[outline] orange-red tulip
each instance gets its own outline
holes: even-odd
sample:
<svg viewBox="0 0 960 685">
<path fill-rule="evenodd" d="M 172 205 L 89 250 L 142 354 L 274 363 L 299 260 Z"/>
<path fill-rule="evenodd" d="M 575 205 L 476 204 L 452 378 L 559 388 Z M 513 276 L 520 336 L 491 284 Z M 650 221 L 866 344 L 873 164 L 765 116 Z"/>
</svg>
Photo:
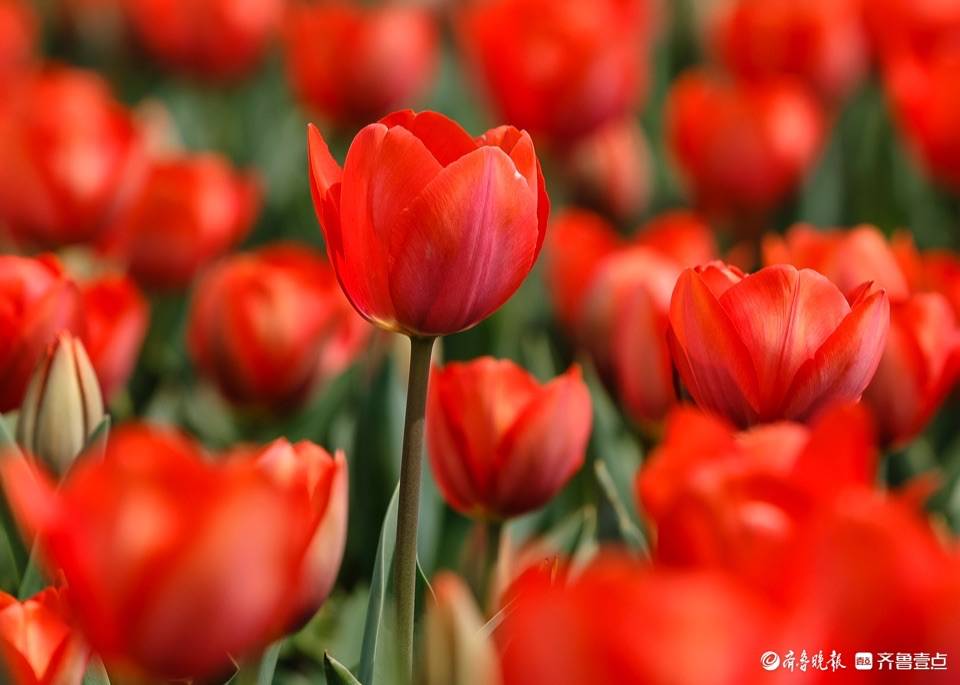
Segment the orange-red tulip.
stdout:
<svg viewBox="0 0 960 685">
<path fill-rule="evenodd" d="M 233 79 L 244 75 L 256 66 L 278 29 L 282 18 L 285 0 L 123 0 L 129 22 L 146 49 L 161 62 L 192 75 L 213 79 Z"/>
<path fill-rule="evenodd" d="M 104 228 L 140 176 L 142 161 L 139 137 L 131 113 L 114 100 L 105 81 L 92 72 L 63 67 L 49 67 L 17 82 L 0 102 L 0 223 L 6 222 L 17 241 L 51 246 L 90 240 Z"/>
<path fill-rule="evenodd" d="M 435 479 L 444 498 L 454 509 L 474 517 L 500 519 L 522 514 L 538 508 L 551 499 L 577 471 L 583 463 L 592 421 L 591 400 L 579 368 L 575 366 L 543 386 L 524 369 L 509 361 L 484 357 L 468 363 L 452 363 L 433 371 L 430 382 L 426 424 L 428 451 Z"/>
<path fill-rule="evenodd" d="M 937 292 L 945 296 L 952 306 L 956 315 L 960 319 L 960 256 L 955 252 L 945 249 L 918 251 L 914 244 L 912 234 L 901 232 L 892 238 L 891 247 L 902 270 L 912 289 L 919 292 Z"/>
<path fill-rule="evenodd" d="M 761 83 L 735 85 L 707 72 L 691 71 L 676 81 L 670 91 L 667 108 L 667 137 L 672 154 L 697 204 L 721 217 L 761 214 L 774 209 L 796 186 L 818 157 L 825 129 L 824 116 L 819 103 L 797 82 L 784 78 L 765 81 Z"/>
<path fill-rule="evenodd" d="M 128 262 L 131 274 L 146 286 L 165 289 L 185 289 L 201 268 L 242 239 L 251 228 L 259 208 L 259 184 L 251 175 L 234 170 L 225 158 L 211 154 L 158 161 L 153 164 L 143 185 L 114 225 L 107 238 L 107 249 Z"/>
<path fill-rule="evenodd" d="M 704 685 L 744 685 L 762 672 L 758 656 L 769 647 L 773 618 L 765 604 L 733 580 L 716 572 L 671 573 L 652 569 L 638 561 L 603 555 L 567 581 L 544 573 L 527 573 L 511 588 L 512 601 L 497 632 L 505 685 L 528 685 L 541 682 L 556 685 L 638 685 L 668 683 L 696 683 Z"/>
<path fill-rule="evenodd" d="M 761 81 L 771 77 L 787 75 L 799 78 L 829 101 L 839 101 L 855 87 L 865 73 L 868 61 L 868 45 L 860 14 L 861 0 L 734 0 L 723 4 L 713 19 L 712 41 L 716 52 L 727 67 L 736 75 L 749 81 Z"/>
<path fill-rule="evenodd" d="M 933 51 L 960 38 L 960 5 L 950 0 L 869 0 L 862 3 L 865 20 L 878 57 L 884 60 L 904 52 L 911 52 L 922 55 Z"/>
<path fill-rule="evenodd" d="M 63 329 L 76 333 L 82 330 L 81 302 L 77 286 L 70 280 L 57 260 L 50 255 L 36 259 L 0 254 L 0 379 L 0 412 L 12 411 L 20 405 L 30 377 L 48 347 Z"/>
<path fill-rule="evenodd" d="M 543 177 L 532 141 L 526 133 L 508 126 L 492 129 L 479 138 L 470 137 L 456 122 L 434 112 L 397 112 L 361 130 L 352 143 L 342 170 L 332 157 L 319 131 L 311 125 L 308 132 L 311 183 L 314 204 L 340 284 L 352 304 L 365 318 L 383 328 L 413 335 L 444 335 L 470 328 L 495 311 L 514 293 L 533 266 L 543 242 L 549 208 Z"/>
<path fill-rule="evenodd" d="M 10 678 L 9 685 L 80 685 L 88 659 L 88 650 L 81 636 L 72 625 L 69 611 L 59 589 L 49 588 L 23 602 L 0 591 L 0 674 Z"/>
<path fill-rule="evenodd" d="M 438 56 L 438 31 L 431 13 L 423 8 L 399 5 L 365 6 L 353 0 L 334 0 L 310 5 L 302 4 L 290 8 L 286 20 L 285 39 L 287 72 L 300 100 L 320 115 L 341 124 L 361 123 L 378 118 L 402 106 L 411 104 L 427 90 L 433 80 Z"/>
<path fill-rule="evenodd" d="M 169 430 L 133 426 L 112 431 L 103 459 L 89 458 L 79 461 L 59 487 L 23 459 L 6 459 L 2 467 L 4 487 L 23 528 L 40 539 L 48 571 L 62 570 L 68 585 L 71 608 L 92 649 L 116 672 L 154 680 L 209 676 L 227 671 L 231 660 L 266 646 L 292 620 L 299 607 L 305 558 L 316 527 L 309 488 L 286 485 L 264 472 L 263 466 L 251 459 L 234 459 L 216 463 L 204 459 L 195 443 Z"/>
<path fill-rule="evenodd" d="M 650 12 L 648 0 L 597 0 L 587 4 L 577 0 L 472 0 L 460 13 L 458 27 L 465 53 L 483 81 L 502 118 L 513 125 L 547 137 L 560 146 L 595 130 L 603 124 L 622 118 L 634 109 L 646 90 Z"/>
<path fill-rule="evenodd" d="M 127 382 L 135 366 L 146 333 L 149 317 L 149 305 L 133 281 L 125 275 L 116 274 L 100 277 L 80 284 L 85 324 L 82 340 L 98 377 L 105 400 L 109 401 Z"/>
<path fill-rule="evenodd" d="M 37 19 L 30 5 L 26 0 L 0 0 L 0 83 L 4 82 L 7 77 L 24 67 L 33 58 L 38 30 Z"/>
<path fill-rule="evenodd" d="M 889 322 L 889 304 L 886 294 L 866 283 L 848 299 L 833 283 L 815 271 L 776 264 L 746 277 L 720 263 L 683 271 L 671 299 L 669 341 L 673 358 L 685 387 L 699 406 L 726 417 L 741 427 L 782 419 L 808 420 L 833 403 L 856 401 L 872 379 L 883 351 Z"/>
<path fill-rule="evenodd" d="M 301 403 L 315 386 L 350 363 L 369 337 L 371 327 L 353 311 L 338 288 L 333 271 L 321 254 L 308 248 L 291 244 L 280 244 L 226 258 L 206 273 L 197 284 L 190 313 L 187 336 L 190 354 L 200 371 L 215 382 L 226 397 L 240 405 L 281 410 Z"/>
</svg>

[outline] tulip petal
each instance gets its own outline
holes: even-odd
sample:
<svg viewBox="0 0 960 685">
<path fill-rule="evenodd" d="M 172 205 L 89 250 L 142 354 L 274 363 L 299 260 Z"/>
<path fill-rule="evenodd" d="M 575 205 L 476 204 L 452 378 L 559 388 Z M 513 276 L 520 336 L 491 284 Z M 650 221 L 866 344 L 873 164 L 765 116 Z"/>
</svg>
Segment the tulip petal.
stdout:
<svg viewBox="0 0 960 685">
<path fill-rule="evenodd" d="M 325 194 L 331 186 L 342 181 L 342 169 L 332 156 L 320 131 L 312 122 L 308 126 L 308 159 L 312 190 L 321 195 Z"/>
<path fill-rule="evenodd" d="M 485 146 L 459 159 L 441 172 L 409 208 L 402 225 L 390 233 L 391 272 L 390 288 L 398 319 L 408 323 L 416 333 L 426 335 L 447 334 L 468 328 L 495 311 L 517 289 L 532 267 L 539 239 L 536 197 L 509 157 L 499 148 Z"/>
<path fill-rule="evenodd" d="M 728 289 L 719 301 L 752 358 L 759 385 L 759 408 L 761 420 L 780 418 L 779 409 L 783 402 L 784 392 L 798 370 L 836 329 L 850 309 L 846 299 L 837 287 L 820 274 L 808 269 L 798 270 L 788 265 L 775 265 L 761 270 Z"/>
<path fill-rule="evenodd" d="M 416 113 L 411 110 L 405 110 L 390 114 L 380 120 L 381 124 L 391 128 L 400 126 L 418 138 L 441 166 L 447 166 L 477 148 L 477 144 L 469 134 L 456 122 L 441 114 L 431 111 Z"/>
<path fill-rule="evenodd" d="M 743 426 L 753 422 L 758 412 L 758 381 L 749 353 L 723 308 L 699 274 L 694 269 L 687 269 L 679 277 L 672 296 L 669 316 L 671 328 L 668 336 L 674 361 L 684 383 L 698 404 L 707 409 L 728 417 Z"/>
<path fill-rule="evenodd" d="M 512 426 L 503 436 L 497 448 L 497 463 L 492 467 L 497 474 L 495 492 L 491 493 L 497 513 L 507 516 L 523 513 L 541 506 L 561 488 L 582 466 L 592 423 L 592 408 L 590 396 L 579 367 L 575 365 L 562 376 L 548 383 L 519 415 Z"/>
<path fill-rule="evenodd" d="M 873 377 L 883 352 L 889 325 L 889 303 L 884 291 L 878 291 L 861 298 L 855 302 L 851 311 L 817 351 L 799 370 L 785 396 L 787 403 L 782 413 L 784 417 L 802 420 L 815 415 L 829 404 L 857 401 Z"/>
</svg>

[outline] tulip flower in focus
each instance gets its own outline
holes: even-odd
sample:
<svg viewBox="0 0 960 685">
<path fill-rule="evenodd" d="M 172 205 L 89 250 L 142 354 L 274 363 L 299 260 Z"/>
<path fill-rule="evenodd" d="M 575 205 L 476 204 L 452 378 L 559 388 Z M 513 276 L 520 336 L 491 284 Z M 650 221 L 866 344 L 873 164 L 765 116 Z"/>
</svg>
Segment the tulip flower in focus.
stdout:
<svg viewBox="0 0 960 685">
<path fill-rule="evenodd" d="M 529 134 L 508 126 L 492 129 L 478 138 L 471 137 L 455 122 L 435 112 L 396 112 L 361 130 L 353 140 L 342 169 L 332 157 L 319 131 L 311 125 L 308 132 L 311 190 L 332 263 L 344 292 L 360 314 L 381 328 L 416 336 L 438 336 L 468 329 L 494 312 L 514 293 L 533 266 L 544 240 L 549 204 L 539 163 Z"/>
<path fill-rule="evenodd" d="M 104 418 L 104 404 L 97 376 L 82 343 L 68 332 L 60 334 L 36 369 L 25 394 L 17 424 L 17 441 L 27 453 L 39 458 L 58 474 L 64 474 L 86 445 Z"/>
<path fill-rule="evenodd" d="M 753 682 L 760 667 L 757 657 L 770 646 L 771 615 L 766 605 L 726 575 L 705 571 L 682 574 L 655 570 L 642 563 L 622 557 L 602 555 L 568 580 L 543 573 L 526 573 L 511 589 L 512 600 L 497 631 L 504 685 L 544 683 L 555 685 L 638 685 L 648 683 L 697 683 L 707 685 L 729 685 Z"/>
<path fill-rule="evenodd" d="M 263 449 L 252 457 L 257 464 L 286 489 L 306 491 L 309 497 L 310 513 L 308 521 L 313 532 L 308 552 L 303 564 L 301 577 L 297 584 L 299 591 L 295 612 L 295 625 L 305 624 L 321 606 L 333 588 L 344 553 L 347 531 L 348 497 L 348 471 L 344 454 L 339 451 L 332 456 L 321 447 L 306 441 L 292 445 L 284 439 L 279 439 Z"/>
<path fill-rule="evenodd" d="M 132 275 L 145 286 L 160 289 L 184 289 L 201 268 L 244 238 L 254 222 L 260 203 L 259 183 L 250 175 L 233 169 L 225 158 L 211 154 L 160 160 L 152 165 L 143 185 L 114 225 L 105 240 L 106 250 L 127 261 Z"/>
<path fill-rule="evenodd" d="M 816 513 L 817 507 L 856 490 L 869 490 L 874 483 L 877 460 L 872 423 L 865 409 L 852 405 L 830 409 L 810 427 L 790 422 L 770 423 L 739 433 L 724 420 L 691 408 L 679 408 L 669 416 L 665 437 L 636 477 L 637 498 L 657 529 L 656 561 L 670 567 L 725 568 L 738 574 L 754 586 L 782 596 L 789 588 L 784 575 L 792 563 L 792 549 L 797 543 L 798 530 Z"/>
<path fill-rule="evenodd" d="M 69 601 L 77 621 L 92 649 L 101 656 L 111 673 L 152 681 L 213 676 L 232 672 L 231 661 L 266 647 L 294 617 L 300 598 L 304 561 L 316 526 L 309 489 L 284 487 L 252 460 L 207 461 L 192 442 L 173 431 L 134 425 L 113 430 L 103 459 L 81 460 L 58 487 L 24 459 L 7 459 L 0 468 L 10 504 L 26 533 L 41 537 L 46 568 L 62 570 L 69 588 Z"/>
<path fill-rule="evenodd" d="M 90 240 L 103 230 L 139 180 L 143 164 L 138 133 L 131 113 L 113 98 L 106 82 L 96 73 L 65 67 L 48 67 L 14 84 L 0 103 L 0 223 L 6 222 L 16 241 L 31 245 L 56 246 Z"/>
<path fill-rule="evenodd" d="M 828 102 L 839 102 L 856 86 L 864 75 L 868 61 L 868 46 L 862 21 L 860 0 L 733 0 L 722 5 L 713 20 L 712 42 L 716 53 L 731 72 L 747 81 L 761 81 L 768 78 L 787 75 L 801 79 Z"/>
<path fill-rule="evenodd" d="M 903 443 L 921 432 L 957 381 L 960 370 L 960 326 L 948 300 L 938 292 L 922 292 L 923 286 L 912 293 L 910 279 L 900 264 L 896 253 L 877 229 L 865 225 L 848 231 L 819 231 L 801 224 L 791 229 L 785 239 L 770 237 L 764 241 L 764 258 L 767 263 L 787 262 L 795 266 L 813 268 L 824 274 L 846 292 L 853 292 L 861 282 L 873 281 L 885 289 L 890 300 L 890 328 L 884 353 L 874 378 L 864 394 L 864 401 L 875 414 L 883 444 Z"/>
<path fill-rule="evenodd" d="M 69 278 L 56 258 L 48 255 L 36 259 L 9 255 L 0 255 L 0 379 L 0 412 L 10 411 L 20 406 L 31 375 L 48 348 L 61 331 L 82 331 L 81 301 L 77 287 Z"/>
<path fill-rule="evenodd" d="M 509 361 L 484 357 L 468 363 L 452 363 L 433 371 L 427 405 L 427 445 L 434 477 L 443 496 L 451 507 L 471 517 L 497 520 L 520 515 L 541 507 L 558 492 L 583 464 L 592 422 L 591 400 L 579 368 L 575 366 L 543 386 L 528 372 Z"/>
<path fill-rule="evenodd" d="M 284 8 L 284 0 L 123 0 L 129 22 L 145 48 L 157 59 L 171 67 L 191 75 L 214 80 L 236 79 L 251 71 L 261 59 L 280 26 Z"/>
<path fill-rule="evenodd" d="M 0 674 L 10 678 L 9 685 L 81 685 L 89 654 L 81 636 L 73 627 L 61 590 L 49 588 L 22 602 L 10 595 L 0 592 Z"/>
<path fill-rule="evenodd" d="M 637 107 L 647 88 L 651 9 L 647 0 L 598 0 L 588 3 L 577 0 L 470 0 L 459 14 L 458 32 L 466 58 L 480 78 L 501 117 L 512 125 L 529 130 L 534 136 L 543 136 L 560 148 L 608 123 L 622 118 Z"/>
<path fill-rule="evenodd" d="M 424 685 L 500 685 L 499 663 L 496 650 L 490 637 L 483 632 L 485 622 L 467 586 L 461 579 L 449 572 L 444 572 L 435 577 L 432 583 L 434 597 L 426 612 L 425 645 L 426 658 Z"/>
<path fill-rule="evenodd" d="M 206 272 L 196 286 L 187 332 L 189 353 L 200 371 L 215 382 L 226 397 L 239 405 L 281 410 L 295 406 L 305 400 L 316 385 L 347 366 L 365 345 L 372 328 L 352 310 L 341 293 L 332 269 L 321 254 L 302 246 L 282 244 L 226 258 Z"/>
<path fill-rule="evenodd" d="M 885 292 L 866 282 L 847 298 L 831 281 L 815 271 L 774 264 L 748 276 L 720 262 L 685 270 L 678 280 L 671 299 L 669 340 L 672 356 L 684 385 L 698 406 L 723 416 L 741 427 L 782 419 L 807 421 L 831 404 L 857 401 L 873 377 L 882 355 L 889 323 L 889 303 Z"/>
<path fill-rule="evenodd" d="M 146 334 L 149 317 L 149 308 L 146 300 L 134 282 L 127 275 L 106 275 L 80 284 L 85 323 L 82 340 L 98 377 L 105 401 L 109 402 L 127 382 L 133 371 Z"/>
<path fill-rule="evenodd" d="M 0 83 L 4 82 L 7 77 L 27 65 L 33 57 L 38 30 L 36 18 L 27 0 L 0 0 Z"/>
<path fill-rule="evenodd" d="M 696 204 L 720 218 L 753 217 L 770 212 L 795 189 L 817 159 L 825 133 L 824 115 L 820 105 L 800 83 L 784 78 L 752 84 L 733 84 L 704 71 L 689 71 L 672 84 L 666 114 L 668 143 L 674 159 Z"/>
<path fill-rule="evenodd" d="M 295 4 L 288 10 L 285 33 L 287 73 L 299 99 L 318 114 L 341 124 L 361 123 L 385 115 L 401 106 L 410 104 L 427 90 L 433 80 L 438 54 L 438 32 L 431 14 L 424 8 L 400 5 L 364 6 L 354 0 L 334 0 L 312 4 Z"/>
<path fill-rule="evenodd" d="M 901 132 L 922 165 L 933 178 L 955 192 L 960 192 L 960 130 L 954 125 L 960 115 L 960 98 L 957 94 L 960 87 L 960 28 L 957 43 L 926 58 L 920 58 L 908 53 L 899 54 L 888 61 L 884 73 L 887 96 Z"/>
</svg>

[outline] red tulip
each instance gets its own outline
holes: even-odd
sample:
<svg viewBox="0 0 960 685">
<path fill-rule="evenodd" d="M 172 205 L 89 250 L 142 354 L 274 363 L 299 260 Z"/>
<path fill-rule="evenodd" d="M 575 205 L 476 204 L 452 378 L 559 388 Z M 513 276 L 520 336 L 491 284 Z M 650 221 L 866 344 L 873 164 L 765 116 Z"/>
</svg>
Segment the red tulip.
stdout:
<svg viewBox="0 0 960 685">
<path fill-rule="evenodd" d="M 650 8 L 647 0 L 599 0 L 586 4 L 578 0 L 495 0 L 484 2 L 474 0 L 461 13 L 458 26 L 460 38 L 468 58 L 484 82 L 502 118 L 514 125 L 547 137 L 562 146 L 579 137 L 591 133 L 602 125 L 622 118 L 635 109 L 647 86 L 647 46 L 650 30 Z"/>
<path fill-rule="evenodd" d="M 130 271 L 137 280 L 150 287 L 168 289 L 184 289 L 201 268 L 242 239 L 252 227 L 259 205 L 258 184 L 252 176 L 235 171 L 224 158 L 210 154 L 155 162 L 150 170 L 143 186 L 117 221 L 107 239 L 108 248 L 129 262 Z"/>
<path fill-rule="evenodd" d="M 860 0 L 734 0 L 723 5 L 714 18 L 712 38 L 715 50 L 726 66 L 737 76 L 750 81 L 759 81 L 785 75 L 799 78 L 828 101 L 839 101 L 856 86 L 864 75 L 868 60 L 868 47 L 860 13 Z"/>
<path fill-rule="evenodd" d="M 886 90 L 900 128 L 919 160 L 931 176 L 953 190 L 960 192 L 960 133 L 955 125 L 960 113 L 960 46 L 944 49 L 924 60 L 906 53 L 890 60 L 885 71 Z"/>
<path fill-rule="evenodd" d="M 20 70 L 33 59 L 38 30 L 37 19 L 30 5 L 24 0 L 0 0 L 0 83 L 8 76 Z"/>
<path fill-rule="evenodd" d="M 734 85 L 705 72 L 691 71 L 672 85 L 667 104 L 667 136 L 671 151 L 697 203 L 709 212 L 722 216 L 752 216 L 772 210 L 794 189 L 816 160 L 824 135 L 824 117 L 818 102 L 800 85 L 788 79 L 769 80 L 762 83 Z"/>
<path fill-rule="evenodd" d="M 49 588 L 23 602 L 10 595 L 0 592 L 0 674 L 12 679 L 11 685 L 79 685 L 84 674 L 88 658 L 88 651 L 81 636 L 72 626 L 68 610 L 58 589 Z"/>
<path fill-rule="evenodd" d="M 131 279 L 124 275 L 109 275 L 81 284 L 85 327 L 82 340 L 98 377 L 104 397 L 108 401 L 125 385 L 135 366 L 146 333 L 149 316 L 149 306 L 142 294 Z"/>
<path fill-rule="evenodd" d="M 426 92 L 433 79 L 438 55 L 438 32 L 431 14 L 426 9 L 410 6 L 363 6 L 351 0 L 335 0 L 311 5 L 296 5 L 288 11 L 285 36 L 287 72 L 300 100 L 319 114 L 342 124 L 370 121 L 411 102 Z"/>
<path fill-rule="evenodd" d="M 90 240 L 104 228 L 139 177 L 142 161 L 138 134 L 131 114 L 113 98 L 106 83 L 94 73 L 75 69 L 55 67 L 42 70 L 18 82 L 0 103 L 0 223 L 5 222 L 19 242 L 46 245 L 59 245 Z"/>
<path fill-rule="evenodd" d="M 339 571 L 346 543 L 348 504 L 348 470 L 344 455 L 340 450 L 333 456 L 317 445 L 305 441 L 292 445 L 284 439 L 279 439 L 254 456 L 260 466 L 286 488 L 304 490 L 308 493 L 311 511 L 308 523 L 313 532 L 300 580 L 296 614 L 300 623 L 305 623 L 318 610 L 332 590 Z"/>
<path fill-rule="evenodd" d="M 555 580 L 546 573 L 528 573 L 511 588 L 512 601 L 497 632 L 501 656 L 504 685 L 547 683 L 554 685 L 637 685 L 653 683 L 697 683 L 703 685 L 739 685 L 752 682 L 760 672 L 759 655 L 770 646 L 771 616 L 765 605 L 734 581 L 718 573 L 700 572 L 681 574 L 654 570 L 636 561 L 606 555 L 595 560 L 573 578 Z"/>
<path fill-rule="evenodd" d="M 541 507 L 558 492 L 583 464 L 592 419 L 591 400 L 579 368 L 575 366 L 545 385 L 540 385 L 532 375 L 511 362 L 485 357 L 469 363 L 453 363 L 433 371 L 429 388 L 426 423 L 428 451 L 434 475 L 442 494 L 451 507 L 472 517 L 500 519 L 519 515 Z"/>
<path fill-rule="evenodd" d="M 226 397 L 241 405 L 281 410 L 301 403 L 317 384 L 349 364 L 367 341 L 371 328 L 350 307 L 339 290 L 332 270 L 322 255 L 304 247 L 289 244 L 263 248 L 257 251 L 228 257 L 208 271 L 198 283 L 192 304 L 187 333 L 191 357 L 204 375 L 214 380 Z"/>
<path fill-rule="evenodd" d="M 960 35 L 960 5 L 950 0 L 870 0 L 862 3 L 864 18 L 878 56 L 883 59 L 905 52 L 911 52 L 922 55 L 956 41 Z"/>
<path fill-rule="evenodd" d="M 634 239 L 635 243 L 652 249 L 665 256 L 670 258 L 682 267 L 694 267 L 714 260 L 718 254 L 714 235 L 709 225 L 698 215 L 692 212 L 683 210 L 674 210 L 657 215 L 641 227 Z"/>
<path fill-rule="evenodd" d="M 945 296 L 952 306 L 957 317 L 960 318 L 960 255 L 950 250 L 927 250 L 921 253 L 916 248 L 911 234 L 903 232 L 894 236 L 891 242 L 891 247 L 902 270 L 912 289 L 919 292 L 937 292 Z"/>
<path fill-rule="evenodd" d="M 292 618 L 300 600 L 304 561 L 315 527 L 314 507 L 307 488 L 285 486 L 265 474 L 262 466 L 251 460 L 206 461 L 192 442 L 175 432 L 138 426 L 113 430 L 103 459 L 88 458 L 77 463 L 59 487 L 23 460 L 7 458 L 2 465 L 3 482 L 12 507 L 25 530 L 40 536 L 48 571 L 62 570 L 70 589 L 69 601 L 84 635 L 113 672 L 154 681 L 187 677 L 200 678 L 226 671 L 231 660 L 266 646 Z"/>
<path fill-rule="evenodd" d="M 282 0 L 123 0 L 129 22 L 147 50 L 159 60 L 172 67 L 192 75 L 214 79 L 232 79 L 245 75 L 257 65 L 279 27 L 284 7 Z"/>
<path fill-rule="evenodd" d="M 54 257 L 46 256 L 36 259 L 0 254 L 0 376 L 4 380 L 0 385 L 0 412 L 7 412 L 19 407 L 31 375 L 48 347 L 63 329 L 74 333 L 82 330 L 81 304 L 77 286 L 70 280 Z"/>
<path fill-rule="evenodd" d="M 871 380 L 882 355 L 889 322 L 889 306 L 886 294 L 865 284 L 847 300 L 835 285 L 815 271 L 784 265 L 769 266 L 749 276 L 722 269 L 724 265 L 711 265 L 682 272 L 671 300 L 669 341 L 674 361 L 685 386 L 699 406 L 726 417 L 741 427 L 780 419 L 807 420 L 831 404 L 857 400 Z"/>
<path fill-rule="evenodd" d="M 454 122 L 434 112 L 397 112 L 361 130 L 351 145 L 343 169 L 335 162 L 318 130 L 311 125 L 308 132 L 311 184 L 315 207 L 340 284 L 352 304 L 365 318 L 385 329 L 421 336 L 445 335 L 470 328 L 499 308 L 517 289 L 534 264 L 544 239 L 549 206 L 541 171 L 530 136 L 511 127 L 494 128 L 475 140 Z"/>
<path fill-rule="evenodd" d="M 855 406 L 832 409 L 810 427 L 784 422 L 759 426 L 741 434 L 720 418 L 689 408 L 676 409 L 669 417 L 665 438 L 638 474 L 636 484 L 638 499 L 657 527 L 657 561 L 670 566 L 727 568 L 753 585 L 779 594 L 788 589 L 784 574 L 788 572 L 799 529 L 825 504 L 854 490 L 871 488 L 875 478 L 877 456 L 868 412 Z"/>
</svg>

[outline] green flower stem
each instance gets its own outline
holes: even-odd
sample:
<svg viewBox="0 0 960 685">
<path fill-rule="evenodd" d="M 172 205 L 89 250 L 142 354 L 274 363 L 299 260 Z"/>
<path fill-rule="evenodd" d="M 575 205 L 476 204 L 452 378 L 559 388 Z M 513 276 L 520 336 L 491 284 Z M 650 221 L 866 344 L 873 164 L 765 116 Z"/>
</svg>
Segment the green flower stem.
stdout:
<svg viewBox="0 0 960 685">
<path fill-rule="evenodd" d="M 398 510 L 397 534 L 394 563 L 397 618 L 398 669 L 404 682 L 412 682 L 414 643 L 414 623 L 416 599 L 417 538 L 425 414 L 432 350 L 435 338 L 411 337 L 411 354 L 403 438 Z"/>
</svg>

